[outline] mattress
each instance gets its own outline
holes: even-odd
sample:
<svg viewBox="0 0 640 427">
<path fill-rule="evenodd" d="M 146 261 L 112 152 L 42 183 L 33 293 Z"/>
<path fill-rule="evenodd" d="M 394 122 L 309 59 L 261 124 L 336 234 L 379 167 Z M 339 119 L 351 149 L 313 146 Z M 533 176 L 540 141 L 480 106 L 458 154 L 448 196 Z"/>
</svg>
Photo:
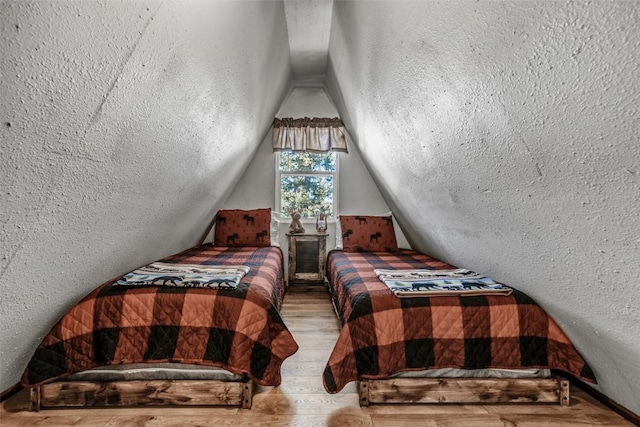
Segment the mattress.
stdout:
<svg viewBox="0 0 640 427">
<path fill-rule="evenodd" d="M 517 379 L 528 378 L 551 378 L 551 371 L 548 369 L 465 369 L 444 368 L 440 369 L 433 369 L 401 372 L 390 376 L 392 378 L 483 378 Z"/>
<path fill-rule="evenodd" d="M 230 381 L 242 381 L 246 378 L 244 375 L 236 374 L 220 368 L 189 364 L 169 363 L 159 363 L 155 364 L 145 364 L 111 365 L 92 369 L 73 374 L 64 379 L 68 381 L 123 381 L 146 380 L 207 380 Z"/>
</svg>

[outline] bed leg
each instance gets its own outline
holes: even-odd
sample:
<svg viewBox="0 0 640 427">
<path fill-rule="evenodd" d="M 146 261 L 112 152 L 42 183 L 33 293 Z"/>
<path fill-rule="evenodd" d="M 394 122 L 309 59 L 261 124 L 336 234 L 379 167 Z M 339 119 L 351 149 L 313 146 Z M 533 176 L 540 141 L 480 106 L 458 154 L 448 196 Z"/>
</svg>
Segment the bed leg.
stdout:
<svg viewBox="0 0 640 427">
<path fill-rule="evenodd" d="M 41 407 L 41 390 L 40 386 L 36 386 L 38 387 L 31 387 L 30 390 L 30 411 L 36 412 L 40 411 Z"/>
<path fill-rule="evenodd" d="M 560 389 L 559 398 L 559 402 L 561 406 L 570 406 L 570 382 L 566 379 L 561 377 L 557 377 Z"/>
<path fill-rule="evenodd" d="M 359 403 L 360 407 L 368 407 L 369 405 L 369 389 L 368 385 L 369 385 L 367 380 L 361 379 L 358 383 L 358 385 Z"/>
<path fill-rule="evenodd" d="M 242 390 L 242 399 L 241 408 L 246 409 L 251 409 L 252 405 L 252 398 L 254 393 L 255 385 L 252 380 L 248 380 L 243 383 Z"/>
</svg>

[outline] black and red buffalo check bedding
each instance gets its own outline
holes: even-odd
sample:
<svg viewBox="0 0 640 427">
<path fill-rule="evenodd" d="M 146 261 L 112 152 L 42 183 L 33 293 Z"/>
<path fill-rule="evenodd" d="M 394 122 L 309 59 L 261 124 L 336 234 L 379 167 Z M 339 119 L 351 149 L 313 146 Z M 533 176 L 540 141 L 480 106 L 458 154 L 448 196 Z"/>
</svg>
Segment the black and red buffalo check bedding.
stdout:
<svg viewBox="0 0 640 427">
<path fill-rule="evenodd" d="M 278 313 L 284 297 L 283 258 L 281 249 L 276 247 L 217 247 L 207 244 L 190 249 L 162 260 L 169 263 L 215 265 L 246 265 L 251 268 L 234 290 L 156 286 L 111 286 L 119 277 L 104 283 L 71 308 L 50 331 L 35 352 L 22 377 L 23 386 L 29 387 L 61 379 L 70 374 L 104 365 L 138 363 L 176 362 L 220 367 L 237 374 L 245 375 L 262 385 L 275 386 L 281 383 L 280 368 L 283 360 L 295 353 L 299 348 Z"/>
<path fill-rule="evenodd" d="M 563 370 L 585 381 L 595 383 L 593 372 L 558 325 L 530 297 L 516 290 L 509 296 L 450 296 L 398 298 L 376 276 L 374 269 L 451 269 L 455 267 L 420 253 L 407 250 L 396 252 L 351 252 L 333 251 L 329 253 L 327 263 L 327 276 L 335 308 L 342 325 L 339 337 L 324 371 L 324 387 L 330 393 L 337 393 L 349 382 L 360 378 L 381 379 L 400 372 L 439 368 L 481 369 L 488 368 L 514 369 L 523 368 L 539 368 Z"/>
</svg>

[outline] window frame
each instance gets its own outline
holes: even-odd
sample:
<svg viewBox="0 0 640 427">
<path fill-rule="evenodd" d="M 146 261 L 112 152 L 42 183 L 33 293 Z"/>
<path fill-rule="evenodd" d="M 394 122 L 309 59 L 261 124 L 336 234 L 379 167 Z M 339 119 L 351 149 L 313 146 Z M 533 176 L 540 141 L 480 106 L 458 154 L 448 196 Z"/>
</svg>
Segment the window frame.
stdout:
<svg viewBox="0 0 640 427">
<path fill-rule="evenodd" d="M 282 213 L 281 192 L 281 178 L 284 176 L 331 176 L 333 181 L 333 186 L 332 215 L 327 217 L 328 222 L 332 222 L 335 221 L 338 215 L 338 208 L 339 170 L 339 153 L 335 151 L 330 151 L 335 157 L 335 171 L 280 171 L 280 158 L 282 151 L 277 151 L 275 158 L 275 208 L 276 212 L 279 212 L 281 217 L 289 219 L 288 214 L 283 212 Z M 300 221 L 307 223 L 315 223 L 315 217 L 303 217 Z M 291 151 L 285 151 L 289 153 Z"/>
</svg>

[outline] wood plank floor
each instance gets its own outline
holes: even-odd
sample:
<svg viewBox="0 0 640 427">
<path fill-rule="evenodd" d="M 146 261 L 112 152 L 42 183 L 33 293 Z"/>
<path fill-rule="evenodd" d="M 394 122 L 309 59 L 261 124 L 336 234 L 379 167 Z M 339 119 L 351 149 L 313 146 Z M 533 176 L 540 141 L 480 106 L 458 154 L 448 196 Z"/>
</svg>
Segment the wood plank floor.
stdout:
<svg viewBox="0 0 640 427">
<path fill-rule="evenodd" d="M 365 426 L 458 426 L 630 426 L 634 425 L 579 390 L 572 387 L 571 406 L 563 407 L 556 405 L 459 405 L 455 404 L 431 405 L 374 405 L 368 408 L 359 408 L 355 382 L 350 384 L 340 393 L 335 395 L 326 394 L 322 385 L 322 373 L 338 334 L 339 325 L 324 287 L 291 287 L 286 297 L 282 315 L 300 347 L 299 351 L 283 364 L 283 381 L 280 387 L 257 387 L 252 410 L 218 407 L 159 407 L 87 409 L 49 409 L 36 413 L 28 411 L 28 396 L 25 389 L 3 403 L 0 412 L 0 426 L 123 426 L 131 427 L 146 426 Z"/>
</svg>

